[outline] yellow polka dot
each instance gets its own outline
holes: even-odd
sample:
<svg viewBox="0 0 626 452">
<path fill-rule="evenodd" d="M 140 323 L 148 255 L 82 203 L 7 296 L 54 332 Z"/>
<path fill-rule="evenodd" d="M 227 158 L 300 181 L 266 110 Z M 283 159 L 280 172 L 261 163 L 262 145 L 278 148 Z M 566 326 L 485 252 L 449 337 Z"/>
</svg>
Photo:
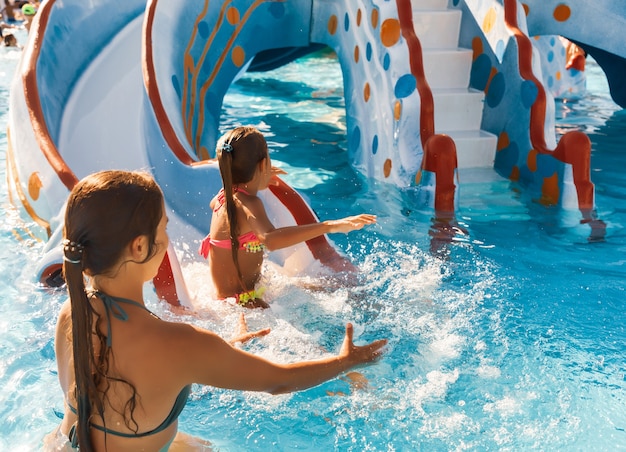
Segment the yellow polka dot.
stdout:
<svg viewBox="0 0 626 452">
<path fill-rule="evenodd" d="M 359 59 L 359 47 L 357 46 L 355 46 L 354 53 L 354 61 L 358 63 Z"/>
<path fill-rule="evenodd" d="M 360 26 L 362 18 L 362 13 L 360 9 L 357 10 L 356 22 L 357 26 Z"/>
<path fill-rule="evenodd" d="M 243 65 L 245 61 L 245 52 L 242 47 L 238 46 L 235 46 L 232 51 L 231 57 L 234 65 L 238 67 L 244 66 Z"/>
<path fill-rule="evenodd" d="M 559 179 L 557 173 L 552 174 L 554 175 L 544 178 L 542 186 L 542 195 L 540 200 L 540 204 L 549 206 L 557 203 L 560 196 Z"/>
<path fill-rule="evenodd" d="M 556 21 L 562 22 L 568 20 L 571 14 L 571 10 L 570 10 L 569 6 L 568 6 L 564 4 L 559 4 L 554 10 L 554 11 L 553 15 Z"/>
<path fill-rule="evenodd" d="M 397 100 L 395 103 L 394 108 L 394 118 L 397 122 L 398 121 L 401 119 L 402 113 L 402 105 L 401 101 Z"/>
<path fill-rule="evenodd" d="M 377 10 L 376 8 L 372 10 L 371 19 L 372 28 L 375 29 L 377 28 L 379 19 L 379 15 L 378 8 Z"/>
<path fill-rule="evenodd" d="M 503 131 L 499 136 L 498 138 L 497 147 L 497 151 L 499 151 L 508 147 L 510 143 L 510 140 L 507 132 Z"/>
<path fill-rule="evenodd" d="M 560 71 L 557 71 L 555 75 L 556 80 L 559 81 L 560 81 L 562 76 Z"/>
<path fill-rule="evenodd" d="M 338 21 L 337 16 L 333 15 L 329 18 L 329 19 L 327 27 L 328 27 L 328 31 L 330 35 L 334 35 L 336 33 L 337 29 Z"/>
<path fill-rule="evenodd" d="M 366 82 L 364 88 L 364 94 L 363 92 L 365 102 L 368 102 L 370 97 L 371 92 L 370 91 L 370 86 L 368 82 Z"/>
<path fill-rule="evenodd" d="M 387 19 L 382 23 L 381 28 L 380 35 L 382 44 L 386 47 L 390 47 L 397 43 L 400 37 L 400 25 L 398 19 Z"/>
<path fill-rule="evenodd" d="M 472 41 L 473 59 L 474 60 L 483 53 L 483 42 L 481 38 L 477 36 L 475 37 L 474 37 Z"/>
<path fill-rule="evenodd" d="M 530 12 L 529 6 L 527 4 L 523 3 L 522 5 L 525 12 L 526 17 L 527 16 L 529 15 L 529 10 Z"/>
<path fill-rule="evenodd" d="M 227 10 L 226 18 L 229 23 L 229 24 L 233 25 L 238 24 L 240 20 L 240 16 L 239 12 L 236 7 L 232 7 Z"/>
<path fill-rule="evenodd" d="M 495 8 L 491 7 L 488 11 L 483 20 L 483 23 L 482 28 L 484 33 L 488 33 L 492 30 L 495 23 L 496 23 L 497 15 Z"/>
<path fill-rule="evenodd" d="M 387 159 L 384 164 L 383 170 L 385 179 L 386 178 L 389 177 L 391 172 L 392 166 L 392 161 L 389 159 Z"/>
<path fill-rule="evenodd" d="M 28 180 L 28 192 L 30 197 L 34 200 L 38 200 L 40 193 L 40 191 L 43 185 L 40 178 L 38 173 L 34 171 L 30 176 Z"/>
<path fill-rule="evenodd" d="M 417 173 L 415 177 L 415 183 L 417 186 L 421 182 L 422 176 L 422 170 L 420 169 Z"/>
</svg>

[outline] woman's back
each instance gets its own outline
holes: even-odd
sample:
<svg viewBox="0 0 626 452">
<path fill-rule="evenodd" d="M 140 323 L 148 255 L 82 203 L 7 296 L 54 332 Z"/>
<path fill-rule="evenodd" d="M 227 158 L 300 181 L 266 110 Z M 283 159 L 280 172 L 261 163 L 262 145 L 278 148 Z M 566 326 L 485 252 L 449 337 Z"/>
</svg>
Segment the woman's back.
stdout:
<svg viewBox="0 0 626 452">
<path fill-rule="evenodd" d="M 100 383 L 100 391 L 109 386 L 104 404 L 104 420 L 97 415 L 92 418 L 91 436 L 95 450 L 105 450 L 105 433 L 99 427 L 106 428 L 106 447 L 110 450 L 158 450 L 173 439 L 177 430 L 177 416 L 184 406 L 188 393 L 176 370 L 169 364 L 172 345 L 167 345 L 167 339 L 175 333 L 177 325 L 159 320 L 144 308 L 118 302 L 116 315 L 109 315 L 110 331 L 107 322 L 107 312 L 100 298 L 91 303 L 101 319 L 99 326 L 101 333 L 110 339 L 112 352 L 109 364 L 109 378 Z M 77 405 L 73 393 L 74 379 L 71 371 L 61 376 L 62 369 L 72 369 L 70 336 L 64 332 L 71 321 L 70 304 L 66 303 L 61 314 L 57 334 L 57 353 L 59 361 L 59 374 L 69 405 L 61 430 L 68 435 L 75 420 L 73 413 Z M 125 418 L 130 420 L 129 401 L 133 402 L 133 389 L 131 385 L 135 388 L 134 401 L 136 405 L 129 426 Z M 95 357 L 100 354 L 95 341 Z M 117 316 L 123 311 L 125 320 Z"/>
</svg>

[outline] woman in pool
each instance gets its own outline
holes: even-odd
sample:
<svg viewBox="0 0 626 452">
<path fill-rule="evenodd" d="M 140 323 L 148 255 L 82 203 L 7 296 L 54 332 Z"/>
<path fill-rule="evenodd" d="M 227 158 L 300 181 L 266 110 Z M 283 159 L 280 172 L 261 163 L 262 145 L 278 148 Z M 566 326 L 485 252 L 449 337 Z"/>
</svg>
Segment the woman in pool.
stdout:
<svg viewBox="0 0 626 452">
<path fill-rule="evenodd" d="M 381 340 L 362 346 L 354 346 L 352 325 L 348 324 L 343 344 L 338 355 L 324 359 L 287 364 L 276 364 L 234 347 L 213 333 L 188 324 L 162 321 L 146 308 L 143 298 L 143 284 L 155 276 L 168 246 L 167 223 L 162 192 L 150 176 L 139 172 L 105 171 L 88 176 L 77 184 L 70 194 L 65 214 L 64 237 L 64 270 L 69 296 L 59 315 L 55 343 L 58 372 L 66 403 L 63 421 L 54 435 L 56 441 L 66 441 L 65 447 L 78 446 L 81 451 L 165 450 L 182 439 L 177 433 L 177 419 L 185 404 L 192 382 L 224 388 L 268 392 L 274 394 L 300 390 L 317 385 L 355 366 L 373 361 L 379 356 L 386 341 Z"/>
<path fill-rule="evenodd" d="M 199 253 L 209 260 L 210 272 L 219 298 L 234 297 L 237 303 L 246 307 L 269 307 L 262 299 L 263 288 L 256 287 L 259 280 L 265 251 L 285 248 L 328 233 L 347 233 L 377 222 L 374 215 L 363 214 L 336 220 L 279 228 L 275 228 L 268 218 L 263 203 L 256 193 L 268 187 L 273 176 L 282 172 L 272 167 L 266 141 L 261 133 L 253 127 L 238 127 L 227 133 L 217 143 L 217 156 L 224 189 L 210 202 L 213 213 L 209 235 L 202 241 Z"/>
</svg>

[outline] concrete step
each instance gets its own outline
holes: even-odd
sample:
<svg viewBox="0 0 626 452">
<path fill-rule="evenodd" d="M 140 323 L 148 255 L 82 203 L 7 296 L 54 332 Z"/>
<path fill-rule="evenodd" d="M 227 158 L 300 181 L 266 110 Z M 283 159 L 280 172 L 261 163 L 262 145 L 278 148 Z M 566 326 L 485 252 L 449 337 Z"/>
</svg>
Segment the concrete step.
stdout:
<svg viewBox="0 0 626 452">
<path fill-rule="evenodd" d="M 431 89 L 435 90 L 440 89 L 467 88 L 469 84 L 473 52 L 469 49 L 453 48 L 455 49 L 430 49 L 423 52 L 423 62 L 426 79 Z"/>
<path fill-rule="evenodd" d="M 447 10 L 448 0 L 412 0 L 413 19 L 415 32 L 421 44 L 425 75 L 433 95 L 435 115 L 435 132 L 448 134 L 456 143 L 458 170 L 464 170 L 493 168 L 497 143 L 497 136 L 480 129 L 483 111 L 484 92 L 468 88 L 472 61 L 472 50 L 458 48 L 462 10 Z"/>
<path fill-rule="evenodd" d="M 497 136 L 483 130 L 463 131 L 451 130 L 453 131 L 442 131 L 436 133 L 444 133 L 450 136 L 455 142 L 457 153 L 457 163 L 459 169 L 466 168 L 493 168 L 497 144 Z"/>
<path fill-rule="evenodd" d="M 413 19 L 415 32 L 421 44 L 423 50 L 430 49 L 454 49 L 458 47 L 461 18 L 462 14 L 461 10 L 429 10 L 425 11 L 419 10 L 413 10 Z"/>
<path fill-rule="evenodd" d="M 447 9 L 448 5 L 448 0 L 411 0 L 412 10 L 443 10 Z"/>
<path fill-rule="evenodd" d="M 483 111 L 484 92 L 466 88 L 464 89 L 457 89 L 435 90 L 432 91 L 434 103 L 435 115 L 435 128 L 438 130 L 458 130 L 463 131 L 480 129 Z"/>
</svg>

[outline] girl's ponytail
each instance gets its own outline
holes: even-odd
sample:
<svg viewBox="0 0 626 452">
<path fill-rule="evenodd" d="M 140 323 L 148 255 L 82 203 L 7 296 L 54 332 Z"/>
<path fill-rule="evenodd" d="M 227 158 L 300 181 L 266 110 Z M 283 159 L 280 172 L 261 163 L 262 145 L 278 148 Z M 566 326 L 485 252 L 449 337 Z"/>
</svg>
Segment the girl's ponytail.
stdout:
<svg viewBox="0 0 626 452">
<path fill-rule="evenodd" d="M 231 144 L 225 140 L 219 148 L 217 153 L 220 171 L 224 187 L 225 207 L 227 214 L 231 243 L 231 252 L 239 280 L 245 292 L 248 290 L 245 286 L 242 273 L 239 264 L 238 259 L 239 241 L 237 209 L 233 195 L 233 179 L 232 175 L 233 169 L 233 148 Z"/>
</svg>

